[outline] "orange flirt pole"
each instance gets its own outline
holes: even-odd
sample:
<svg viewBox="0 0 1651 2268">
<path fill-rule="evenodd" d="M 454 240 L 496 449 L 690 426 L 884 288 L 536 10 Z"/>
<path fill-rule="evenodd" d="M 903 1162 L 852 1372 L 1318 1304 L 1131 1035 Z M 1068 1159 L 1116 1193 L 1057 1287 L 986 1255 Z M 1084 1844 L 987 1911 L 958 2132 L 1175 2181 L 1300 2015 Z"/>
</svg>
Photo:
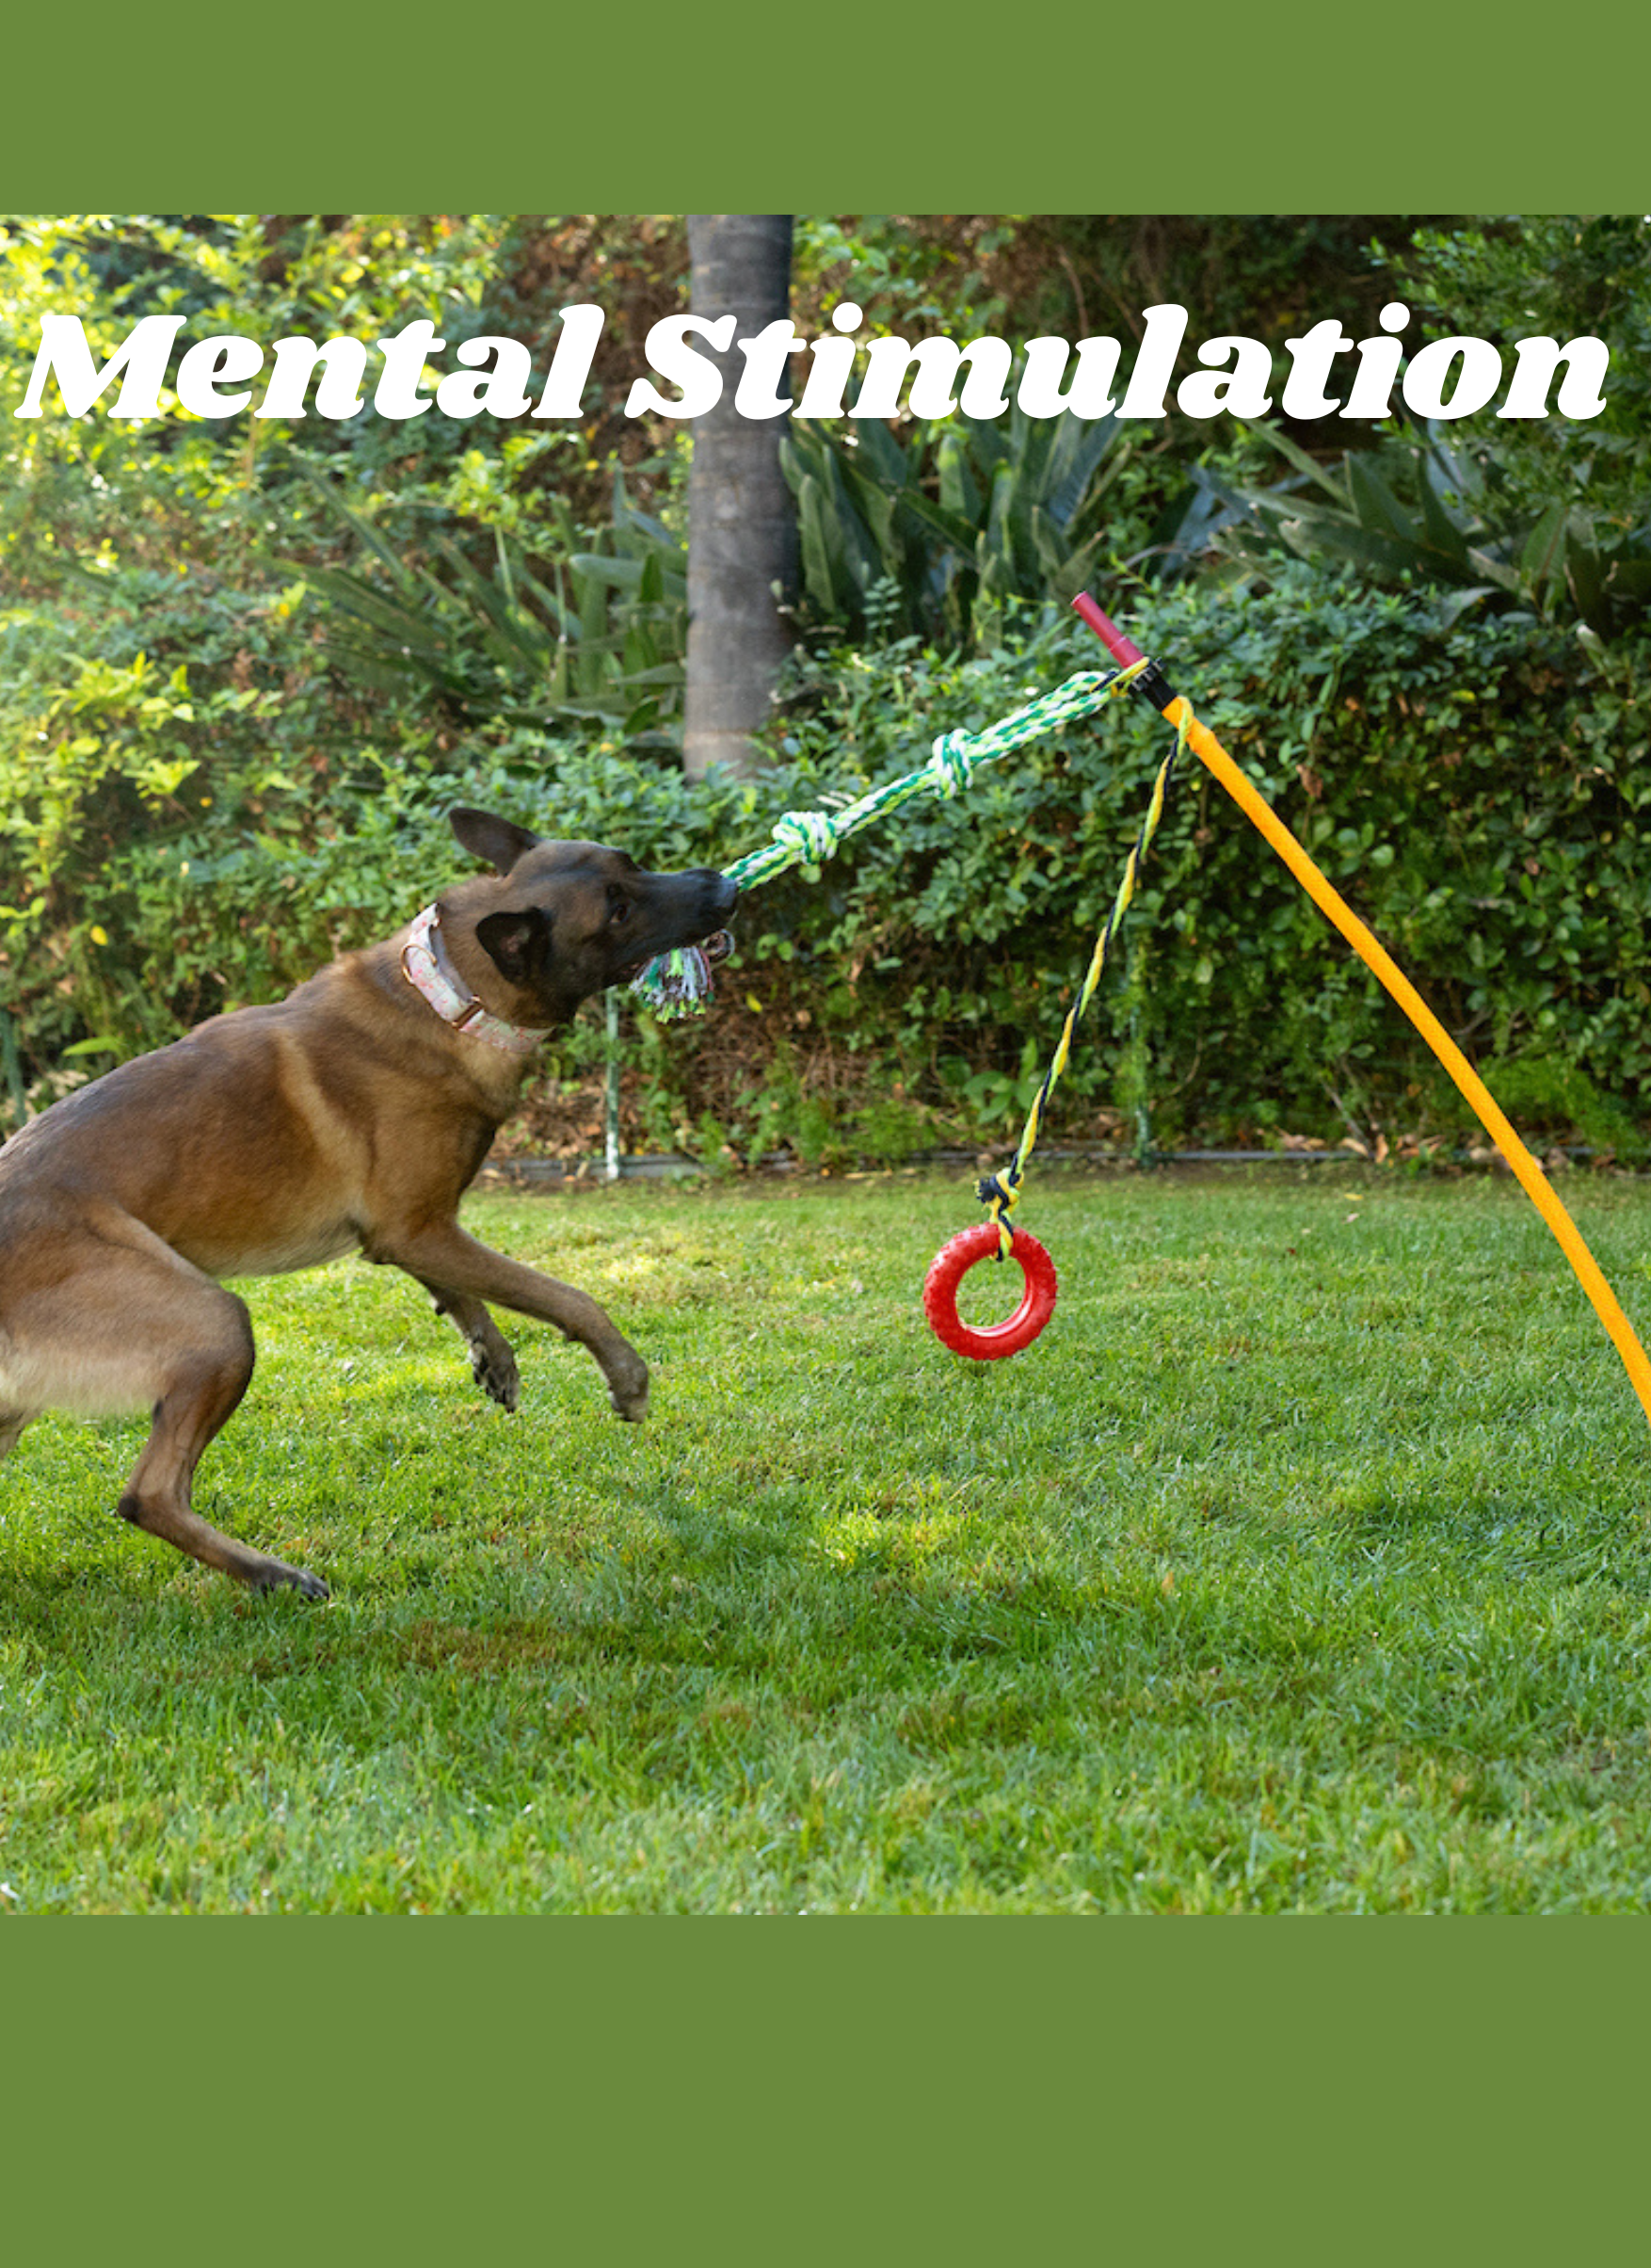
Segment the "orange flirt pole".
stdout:
<svg viewBox="0 0 1651 2268">
<path fill-rule="evenodd" d="M 1651 1362 L 1587 1245 L 1547 1179 L 1464 1054 L 1370 929 L 1350 908 L 1237 764 L 1169 684 L 1158 664 L 1150 663 L 1135 679 L 1131 689 L 1143 695 L 1178 729 L 1187 725 L 1187 745 L 1237 804 L 1413 1022 L 1473 1110 L 1559 1243 L 1619 1355 L 1651 1424 Z M 1146 660 L 1140 651 L 1111 620 L 1086 592 L 1072 603 L 1122 668 Z"/>
</svg>

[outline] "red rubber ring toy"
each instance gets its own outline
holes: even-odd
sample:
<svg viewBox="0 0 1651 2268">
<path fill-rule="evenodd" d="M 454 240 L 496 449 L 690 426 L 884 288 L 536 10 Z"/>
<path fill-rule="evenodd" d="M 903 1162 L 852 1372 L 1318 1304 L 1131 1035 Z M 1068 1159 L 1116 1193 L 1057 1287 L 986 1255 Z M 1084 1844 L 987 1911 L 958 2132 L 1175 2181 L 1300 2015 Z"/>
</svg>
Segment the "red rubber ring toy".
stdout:
<svg viewBox="0 0 1651 2268">
<path fill-rule="evenodd" d="M 937 1336 L 952 1350 L 976 1360 L 999 1359 L 1019 1352 L 1039 1335 L 1053 1311 L 1057 1295 L 1057 1276 L 1050 1252 L 1025 1230 L 1015 1230 L 1011 1258 L 1020 1263 L 1025 1280 L 1019 1307 L 1002 1324 L 979 1329 L 964 1325 L 957 1312 L 956 1295 L 961 1279 L 976 1263 L 1000 1252 L 999 1230 L 993 1221 L 974 1225 L 954 1236 L 936 1256 L 923 1283 L 922 1303 L 928 1320 Z"/>
</svg>

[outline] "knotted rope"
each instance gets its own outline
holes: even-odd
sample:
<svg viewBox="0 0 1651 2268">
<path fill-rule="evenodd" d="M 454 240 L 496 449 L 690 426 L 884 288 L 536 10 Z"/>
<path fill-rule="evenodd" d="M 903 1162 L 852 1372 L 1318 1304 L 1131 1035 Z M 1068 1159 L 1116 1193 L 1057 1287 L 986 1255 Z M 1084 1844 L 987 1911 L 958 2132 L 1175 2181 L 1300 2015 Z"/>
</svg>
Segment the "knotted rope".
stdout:
<svg viewBox="0 0 1651 2268">
<path fill-rule="evenodd" d="M 724 870 L 743 890 L 761 886 L 797 864 L 820 866 L 851 836 L 926 793 L 953 800 L 968 787 L 976 769 L 1057 731 L 1124 693 L 1147 664 L 1142 660 L 1112 671 L 1083 671 L 974 734 L 958 729 L 938 736 L 924 765 L 869 792 L 840 811 L 788 812 L 773 825 L 771 841 Z M 658 1017 L 665 1020 L 697 1013 L 709 989 L 708 973 L 689 959 L 671 966 L 669 957 L 648 963 L 631 987 Z"/>
</svg>

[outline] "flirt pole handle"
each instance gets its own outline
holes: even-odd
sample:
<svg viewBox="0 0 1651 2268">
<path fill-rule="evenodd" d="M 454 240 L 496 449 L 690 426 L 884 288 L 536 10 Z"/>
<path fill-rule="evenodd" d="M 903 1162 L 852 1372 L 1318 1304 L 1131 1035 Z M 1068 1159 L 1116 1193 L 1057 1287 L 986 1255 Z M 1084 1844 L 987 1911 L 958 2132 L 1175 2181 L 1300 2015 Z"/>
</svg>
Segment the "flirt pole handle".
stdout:
<svg viewBox="0 0 1651 2268">
<path fill-rule="evenodd" d="M 1544 1173 L 1462 1052 L 1370 929 L 1349 907 L 1233 760 L 1171 686 L 1155 661 L 1135 678 L 1132 687 L 1178 728 L 1188 720 L 1187 745 L 1237 804 L 1409 1018 L 1474 1111 L 1561 1247 L 1617 1350 L 1651 1424 L 1651 1362 L 1581 1235 Z M 1122 667 L 1145 660 L 1138 647 L 1114 625 L 1088 593 L 1074 599 L 1073 606 Z"/>
</svg>

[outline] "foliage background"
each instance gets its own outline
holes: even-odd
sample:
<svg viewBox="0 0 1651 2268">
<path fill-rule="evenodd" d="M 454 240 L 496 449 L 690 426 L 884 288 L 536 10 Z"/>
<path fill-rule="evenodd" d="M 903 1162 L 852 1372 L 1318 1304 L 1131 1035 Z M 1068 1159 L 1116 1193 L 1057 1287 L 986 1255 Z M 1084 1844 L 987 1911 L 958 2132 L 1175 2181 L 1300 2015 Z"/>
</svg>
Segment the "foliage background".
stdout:
<svg viewBox="0 0 1651 2268">
<path fill-rule="evenodd" d="M 1527 1119 L 1632 1153 L 1642 1137 L 1645 1031 L 1645 346 L 1651 324 L 1645 224 L 1627 219 L 799 216 L 794 313 L 806 331 L 851 287 L 874 331 L 1127 336 L 1160 298 L 1188 305 L 1192 341 L 1230 329 L 1281 343 L 1332 310 L 1356 337 L 1401 293 L 1430 335 L 1599 332 L 1613 347 L 1609 415 L 1586 426 L 1465 421 L 1429 490 L 1426 434 L 1194 426 L 1088 428 L 1083 452 L 1022 420 L 792 437 L 806 531 L 797 655 L 757 780 L 684 785 L 674 753 L 686 437 L 619 414 L 649 323 L 680 305 L 686 249 L 680 216 L 96 216 L 9 223 L 0 243 L 0 397 L 20 398 L 42 312 L 74 306 L 106 354 L 140 312 L 184 312 L 189 332 L 382 336 L 426 314 L 449 345 L 493 331 L 527 340 L 542 376 L 564 304 L 595 298 L 609 314 L 585 425 L 527 432 L 486 419 L 209 424 L 172 407 L 149 426 L 49 416 L 0 442 L 0 976 L 7 1104 L 18 1111 L 222 1007 L 280 994 L 329 954 L 393 929 L 457 862 L 441 816 L 451 801 L 492 801 L 549 831 L 597 832 L 660 864 L 730 858 L 762 839 L 778 812 L 907 769 L 940 730 L 981 724 L 1097 654 L 1063 604 L 1083 580 L 1150 645 Z M 1153 719 L 1113 712 L 976 787 L 754 900 L 709 1028 L 684 1039 L 626 1012 L 625 1140 L 730 1162 L 783 1142 L 811 1159 L 1003 1134 L 1043 1067 L 1162 748 Z M 1060 1096 L 1060 1131 L 1109 1137 L 1145 1102 L 1158 1139 L 1463 1131 L 1427 1057 L 1259 847 L 1194 778 L 1178 791 L 1125 958 Z M 601 1034 L 595 1020 L 569 1034 L 528 1113 L 533 1136 L 554 1150 L 588 1146 Z"/>
</svg>

